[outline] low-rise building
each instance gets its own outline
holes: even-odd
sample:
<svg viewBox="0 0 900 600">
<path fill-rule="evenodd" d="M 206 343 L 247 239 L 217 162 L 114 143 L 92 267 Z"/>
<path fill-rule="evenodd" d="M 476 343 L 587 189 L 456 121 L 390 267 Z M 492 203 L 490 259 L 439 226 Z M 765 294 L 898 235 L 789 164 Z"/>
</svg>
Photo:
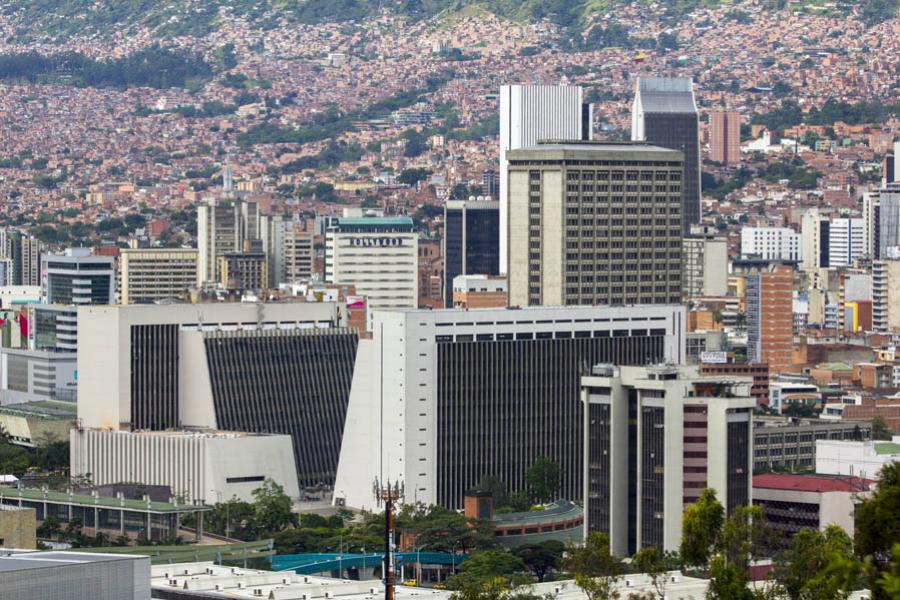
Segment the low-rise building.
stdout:
<svg viewBox="0 0 900 600">
<path fill-rule="evenodd" d="M 507 306 L 508 299 L 507 286 L 507 280 L 505 276 L 491 276 L 478 274 L 476 275 L 460 275 L 454 278 L 452 284 L 452 302 L 454 308 L 495 308 Z"/>
<path fill-rule="evenodd" d="M 852 538 L 854 534 L 854 512 L 856 499 L 868 490 L 871 481 L 854 477 L 848 478 L 834 476 L 783 474 L 768 473 L 753 476 L 753 504 L 762 507 L 764 521 L 780 534 L 775 537 L 778 541 L 771 550 L 786 546 L 794 534 L 802 528 L 822 530 L 829 525 L 838 525 Z"/>
<path fill-rule="evenodd" d="M 151 599 L 150 556 L 67 551 L 48 552 L 12 552 L 0 553 L 0 586 L 4 600 L 23 600 L 64 598 L 68 600 L 147 600 Z"/>
<path fill-rule="evenodd" d="M 754 416 L 754 472 L 758 473 L 776 470 L 801 471 L 813 471 L 816 467 L 816 440 L 865 440 L 871 438 L 871 423 L 844 423 L 813 419 L 794 420 L 783 417 L 768 417 Z"/>
<path fill-rule="evenodd" d="M 886 441 L 816 440 L 816 473 L 875 479 L 884 465 L 895 462 L 900 461 L 900 436 L 894 436 L 892 441 Z"/>
<path fill-rule="evenodd" d="M 187 500 L 214 503 L 228 500 L 234 497 L 250 503 L 253 499 L 253 491 L 269 478 L 282 486 L 289 497 L 299 497 L 299 487 L 290 436 L 211 431 L 207 432 L 189 431 L 134 432 L 107 430 L 89 430 L 77 428 L 71 430 L 70 447 L 72 476 L 89 476 L 95 486 L 126 482 L 168 486 L 174 494 Z"/>
</svg>

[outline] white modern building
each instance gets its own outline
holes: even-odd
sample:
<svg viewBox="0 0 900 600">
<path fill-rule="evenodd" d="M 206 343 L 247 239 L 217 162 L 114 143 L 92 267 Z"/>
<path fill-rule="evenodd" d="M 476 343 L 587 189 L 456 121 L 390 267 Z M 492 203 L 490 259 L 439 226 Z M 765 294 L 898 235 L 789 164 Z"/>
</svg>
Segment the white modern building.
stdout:
<svg viewBox="0 0 900 600">
<path fill-rule="evenodd" d="M 728 251 L 726 239 L 703 235 L 691 235 L 682 239 L 682 272 L 683 278 L 682 291 L 685 298 L 710 297 L 718 297 L 727 296 L 728 286 Z"/>
<path fill-rule="evenodd" d="M 894 436 L 892 441 L 866 441 L 816 440 L 816 473 L 859 477 L 867 479 L 876 479 L 884 465 L 895 462 L 900 461 L 900 436 Z"/>
<path fill-rule="evenodd" d="M 863 218 L 836 218 L 831 220 L 829 226 L 828 247 L 829 267 L 843 267 L 851 265 L 864 254 L 865 244 L 865 235 Z"/>
<path fill-rule="evenodd" d="M 115 300 L 116 283 L 114 258 L 109 256 L 92 256 L 89 248 L 68 248 L 63 255 L 43 255 L 41 273 L 42 293 L 42 302 L 50 304 L 72 305 L 95 304 L 113 304 Z"/>
<path fill-rule="evenodd" d="M 526 85 L 504 85 L 500 91 L 500 218 L 500 274 L 507 274 L 509 225 L 508 220 L 508 165 L 506 151 L 533 146 L 540 140 L 592 140 L 592 107 L 583 101 L 583 90 L 580 86 Z"/>
<path fill-rule="evenodd" d="M 357 344 L 357 331 L 345 327 L 345 310 L 339 304 L 323 302 L 285 302 L 269 304 L 231 303 L 180 305 L 89 306 L 79 308 L 80 336 L 78 347 L 78 417 L 82 428 L 131 431 L 163 431 L 189 428 L 256 433 L 275 433 L 291 435 L 299 484 L 307 486 L 334 481 Z"/>
<path fill-rule="evenodd" d="M 169 486 L 172 495 L 190 502 L 217 503 L 235 498 L 248 502 L 254 501 L 252 492 L 268 478 L 282 486 L 288 496 L 295 498 L 300 495 L 290 436 L 210 431 L 135 432 L 76 428 L 70 432 L 70 462 L 72 476 L 87 476 L 94 485 L 105 485 L 125 482 Z"/>
<path fill-rule="evenodd" d="M 326 232 L 325 251 L 325 280 L 329 283 L 354 285 L 357 294 L 367 297 L 368 322 L 371 326 L 373 310 L 390 310 L 406 308 L 415 308 L 418 304 L 418 235 L 410 217 L 349 217 L 333 219 Z"/>
<path fill-rule="evenodd" d="M 375 478 L 403 482 L 407 501 L 461 508 L 464 494 L 488 475 L 498 477 L 514 492 L 525 488 L 524 473 L 538 457 L 548 456 L 561 466 L 563 474 L 561 494 L 568 499 L 582 496 L 582 426 L 579 399 L 580 377 L 586 367 L 601 362 L 641 365 L 685 360 L 685 308 L 669 305 L 629 307 L 541 307 L 514 309 L 376 311 L 372 339 L 360 340 L 334 492 L 335 504 L 359 508 L 375 508 L 371 485 Z"/>
<path fill-rule="evenodd" d="M 76 377 L 76 361 L 74 353 L 10 348 L 1 348 L 0 353 L 0 404 L 56 399 L 75 402 L 77 396 Z"/>
<path fill-rule="evenodd" d="M 583 403 L 585 532 L 599 531 L 609 535 L 612 553 L 621 556 L 633 555 L 639 549 L 652 546 L 665 551 L 675 551 L 680 547 L 682 515 L 684 504 L 695 501 L 706 487 L 713 489 L 729 513 L 737 506 L 750 504 L 753 461 L 752 440 L 752 412 L 757 403 L 750 393 L 753 377 L 699 375 L 699 367 L 657 366 L 633 366 L 595 365 L 590 376 L 581 378 L 581 398 Z"/>
<path fill-rule="evenodd" d="M 801 236 L 790 228 L 760 227 L 744 227 L 741 231 L 741 255 L 747 257 L 756 257 L 767 260 L 798 262 L 801 258 Z"/>
</svg>

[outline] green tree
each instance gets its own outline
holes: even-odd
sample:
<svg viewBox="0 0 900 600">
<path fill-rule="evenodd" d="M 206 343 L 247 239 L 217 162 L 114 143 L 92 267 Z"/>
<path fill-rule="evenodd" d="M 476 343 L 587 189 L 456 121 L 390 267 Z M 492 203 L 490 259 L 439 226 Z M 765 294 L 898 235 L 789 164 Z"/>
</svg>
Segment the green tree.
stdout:
<svg viewBox="0 0 900 600">
<path fill-rule="evenodd" d="M 836 567 L 843 561 L 850 561 L 854 560 L 852 539 L 837 525 L 830 525 L 823 531 L 803 528 L 794 535 L 788 548 L 776 554 L 773 564 L 773 576 L 791 600 L 820 600 L 839 599 L 848 597 L 853 586 L 845 586 L 842 570 Z"/>
<path fill-rule="evenodd" d="M 643 548 L 632 557 L 632 565 L 640 572 L 649 576 L 654 593 L 650 593 L 646 596 L 652 600 L 660 598 L 666 598 L 666 591 L 669 570 L 677 569 L 678 557 L 666 554 L 651 546 Z"/>
<path fill-rule="evenodd" d="M 725 512 L 724 508 L 717 498 L 714 490 L 707 488 L 696 501 L 685 507 L 682 518 L 682 533 L 680 553 L 685 565 L 703 566 L 708 563 L 710 554 L 715 544 L 724 522 Z"/>
<path fill-rule="evenodd" d="M 753 599 L 753 593 L 747 586 L 749 582 L 749 576 L 735 564 L 728 562 L 724 555 L 713 556 L 709 565 L 709 584 L 706 594 L 706 600 L 749 600 Z"/>
<path fill-rule="evenodd" d="M 501 581 L 505 583 L 506 588 L 529 582 L 530 578 L 526 573 L 526 564 L 516 555 L 506 550 L 489 550 L 474 553 L 463 561 L 459 568 L 459 572 L 446 580 L 445 585 L 448 589 L 457 590 L 477 588 L 482 588 L 487 584 L 493 584 Z"/>
<path fill-rule="evenodd" d="M 531 592 L 526 587 L 511 587 L 504 578 L 496 578 L 483 583 L 479 583 L 474 581 L 466 582 L 463 587 L 453 592 L 450 597 L 451 600 L 549 600 L 549 596 L 543 598 Z"/>
<path fill-rule="evenodd" d="M 565 545 L 561 541 L 555 540 L 550 540 L 535 544 L 528 544 L 520 546 L 514 549 L 513 553 L 520 558 L 525 565 L 539 582 L 543 582 L 548 572 L 555 570 L 560 566 L 565 549 Z"/>
<path fill-rule="evenodd" d="M 605 534 L 598 532 L 590 532 L 582 547 L 576 547 L 571 544 L 567 547 L 567 557 L 565 561 L 565 569 L 573 575 L 576 585 L 582 590 L 589 600 L 614 600 L 619 598 L 620 594 L 616 589 L 616 585 L 621 576 L 622 570 L 621 560 L 611 554 L 609 537 Z"/>
<path fill-rule="evenodd" d="M 872 436 L 873 440 L 882 440 L 891 441 L 893 433 L 888 427 L 886 421 L 882 415 L 876 415 L 872 420 Z"/>
<path fill-rule="evenodd" d="M 551 459 L 547 457 L 540 457 L 535 462 L 526 472 L 525 476 L 525 480 L 536 501 L 541 502 L 550 502 L 557 499 L 561 484 L 562 472 L 560 466 Z"/>
<path fill-rule="evenodd" d="M 900 544 L 900 471 L 900 461 L 884 465 L 877 480 L 877 487 L 870 497 L 857 504 L 855 511 L 855 535 L 854 542 L 857 555 L 869 563 L 870 577 L 876 582 L 872 587 L 874 600 L 892 598 L 883 587 L 879 576 L 883 576 L 891 571 L 892 550 L 896 544 Z"/>
<path fill-rule="evenodd" d="M 481 479 L 476 487 L 479 491 L 492 493 L 493 505 L 495 509 L 509 506 L 509 500 L 508 489 L 505 483 L 499 477 L 492 475 L 484 475 Z"/>
<path fill-rule="evenodd" d="M 296 522 L 295 516 L 292 511 L 292 501 L 284 492 L 283 487 L 271 479 L 266 479 L 261 486 L 253 491 L 254 524 L 261 535 L 269 535 L 282 530 L 292 525 Z"/>
<path fill-rule="evenodd" d="M 405 528 L 415 535 L 417 546 L 424 550 L 447 552 L 458 552 L 467 553 L 474 550 L 486 550 L 495 548 L 497 544 L 492 527 L 488 521 L 477 519 L 469 519 L 459 513 L 437 506 L 431 506 L 412 516 Z"/>
</svg>

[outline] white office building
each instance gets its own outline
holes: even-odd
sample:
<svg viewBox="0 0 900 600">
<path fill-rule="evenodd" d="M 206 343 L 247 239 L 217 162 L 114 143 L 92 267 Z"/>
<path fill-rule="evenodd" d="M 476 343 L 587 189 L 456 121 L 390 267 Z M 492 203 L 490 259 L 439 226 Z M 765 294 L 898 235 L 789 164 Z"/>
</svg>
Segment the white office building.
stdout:
<svg viewBox="0 0 900 600">
<path fill-rule="evenodd" d="M 621 556 L 633 555 L 639 549 L 652 546 L 664 551 L 677 551 L 680 545 L 683 506 L 698 499 L 704 489 L 712 488 L 729 513 L 738 506 L 751 504 L 752 476 L 752 412 L 756 404 L 750 393 L 753 377 L 699 375 L 699 367 L 658 366 L 644 367 L 607 365 L 595 365 L 591 375 L 581 378 L 584 434 L 584 482 L 585 532 L 597 531 L 609 535 L 612 553 Z"/>
<path fill-rule="evenodd" d="M 583 89 L 578 86 L 528 85 L 506 85 L 501 87 L 500 96 L 500 261 L 500 273 L 507 274 L 508 254 L 508 172 L 507 151 L 533 146 L 540 140 L 592 140 L 592 106 L 583 102 Z"/>
<path fill-rule="evenodd" d="M 760 227 L 744 227 L 741 231 L 741 254 L 745 257 L 756 257 L 766 260 L 798 262 L 801 258 L 801 236 L 790 228 Z"/>
<path fill-rule="evenodd" d="M 357 294 L 367 297 L 368 321 L 371 326 L 373 310 L 388 310 L 418 307 L 418 236 L 410 217 L 346 217 L 331 220 L 326 232 L 325 265 L 325 279 L 328 283 L 353 285 Z"/>
<path fill-rule="evenodd" d="M 685 346 L 685 309 L 678 305 L 643 305 L 630 307 L 554 307 L 386 311 L 376 312 L 372 339 L 360 339 L 334 493 L 335 504 L 359 508 L 375 508 L 371 484 L 376 477 L 405 484 L 405 501 L 461 508 L 464 494 L 488 475 L 500 478 L 512 492 L 526 489 L 525 472 L 542 455 L 557 462 L 563 471 L 562 498 L 579 498 L 582 493 L 582 426 L 579 400 L 580 378 L 585 368 L 596 363 L 643 364 L 684 361 Z"/>
<path fill-rule="evenodd" d="M 843 267 L 852 265 L 854 261 L 863 256 L 865 249 L 865 231 L 863 219 L 857 218 L 836 218 L 831 220 L 829 226 L 828 247 L 829 267 Z"/>
</svg>

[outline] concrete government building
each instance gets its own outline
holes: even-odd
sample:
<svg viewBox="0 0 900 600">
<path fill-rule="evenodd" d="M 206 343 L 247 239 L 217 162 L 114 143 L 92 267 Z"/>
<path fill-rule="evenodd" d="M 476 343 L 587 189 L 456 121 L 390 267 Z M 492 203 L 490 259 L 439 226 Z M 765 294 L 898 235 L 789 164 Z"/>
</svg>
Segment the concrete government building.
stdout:
<svg viewBox="0 0 900 600">
<path fill-rule="evenodd" d="M 682 198 L 683 157 L 680 152 L 644 144 L 575 142 L 547 143 L 507 152 L 509 187 L 509 302 L 511 306 L 623 304 L 672 304 L 681 302 Z"/>
<path fill-rule="evenodd" d="M 517 309 L 423 310 L 376 312 L 372 339 L 360 340 L 334 493 L 335 503 L 357 508 L 374 508 L 371 487 L 374 476 L 404 482 L 407 501 L 461 508 L 465 493 L 489 474 L 498 477 L 514 492 L 525 488 L 524 473 L 540 456 L 550 457 L 563 468 L 562 497 L 572 499 L 582 497 L 582 407 L 579 401 L 580 377 L 597 362 L 640 365 L 683 361 L 685 349 L 684 330 L 685 310 L 680 306 L 643 306 L 635 307 L 552 307 Z"/>
<path fill-rule="evenodd" d="M 85 326 L 78 343 L 79 398 L 78 413 L 80 428 L 140 432 L 162 432 L 192 429 L 290 435 L 299 485 L 312 485 L 334 481 L 358 341 L 357 331 L 344 326 L 347 317 L 338 303 L 298 302 L 294 303 L 102 306 L 79 307 L 79 319 Z M 73 460 L 89 460 L 73 454 Z"/>
</svg>

